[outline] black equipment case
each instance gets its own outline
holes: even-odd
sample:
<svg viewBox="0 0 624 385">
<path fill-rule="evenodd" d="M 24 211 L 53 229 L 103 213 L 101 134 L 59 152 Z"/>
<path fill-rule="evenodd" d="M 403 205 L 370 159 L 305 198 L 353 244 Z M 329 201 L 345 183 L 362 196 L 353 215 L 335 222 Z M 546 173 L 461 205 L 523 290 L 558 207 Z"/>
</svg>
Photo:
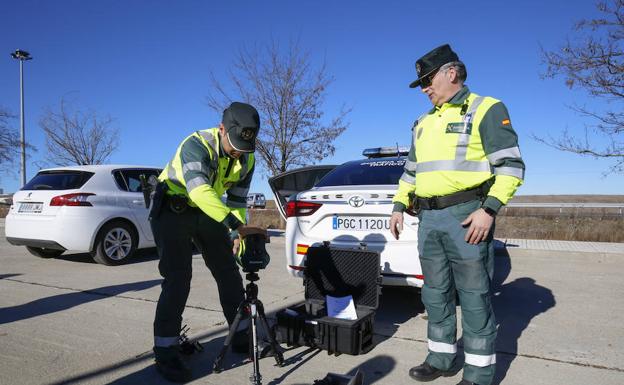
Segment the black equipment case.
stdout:
<svg viewBox="0 0 624 385">
<path fill-rule="evenodd" d="M 361 249 L 348 249 L 332 247 L 327 241 L 323 245 L 310 247 L 305 258 L 304 271 L 305 301 L 289 308 L 277 312 L 276 336 L 278 341 L 289 346 L 304 346 L 316 347 L 337 355 L 341 353 L 356 355 L 366 353 L 374 347 L 373 338 L 375 313 L 378 306 L 381 278 L 380 273 L 380 256 L 378 252 Z M 357 316 L 356 320 L 341 319 L 327 316 L 326 295 L 337 297 L 352 296 L 355 304 Z"/>
</svg>

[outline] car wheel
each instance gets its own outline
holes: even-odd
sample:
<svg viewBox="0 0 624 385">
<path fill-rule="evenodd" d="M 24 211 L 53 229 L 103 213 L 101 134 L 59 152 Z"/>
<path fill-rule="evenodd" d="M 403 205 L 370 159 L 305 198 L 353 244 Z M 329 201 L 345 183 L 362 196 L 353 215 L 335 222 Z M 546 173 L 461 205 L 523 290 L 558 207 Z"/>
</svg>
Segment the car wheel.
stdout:
<svg viewBox="0 0 624 385">
<path fill-rule="evenodd" d="M 49 249 L 38 247 L 36 247 L 26 246 L 27 249 L 31 254 L 41 258 L 55 258 L 61 255 L 64 251 L 62 250 Z"/>
<path fill-rule="evenodd" d="M 119 221 L 115 221 L 106 224 L 101 229 L 98 234 L 92 254 L 93 259 L 98 263 L 105 265 L 117 265 L 125 263 L 135 252 L 137 244 L 137 237 L 133 228 L 126 223 Z"/>
</svg>

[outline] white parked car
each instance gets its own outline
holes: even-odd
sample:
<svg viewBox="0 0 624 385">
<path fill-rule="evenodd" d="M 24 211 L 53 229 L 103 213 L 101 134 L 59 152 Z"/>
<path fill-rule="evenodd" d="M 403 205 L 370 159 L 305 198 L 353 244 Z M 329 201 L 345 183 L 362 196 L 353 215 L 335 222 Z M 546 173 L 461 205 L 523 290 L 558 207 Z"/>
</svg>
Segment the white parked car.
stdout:
<svg viewBox="0 0 624 385">
<path fill-rule="evenodd" d="M 398 187 L 398 180 L 402 174 L 408 150 L 395 148 L 366 149 L 362 154 L 368 158 L 347 162 L 338 166 L 313 166 L 289 171 L 268 179 L 275 196 L 281 213 L 286 219 L 285 237 L 287 268 L 292 276 L 303 277 L 303 261 L 308 247 L 326 241 L 338 247 L 356 248 L 365 245 L 369 250 L 380 251 L 381 257 L 382 285 L 423 287 L 423 279 L 417 247 L 418 218 L 412 215 L 404 214 L 404 227 L 400 240 L 395 240 L 388 229 L 393 206 L 392 199 Z"/>
<path fill-rule="evenodd" d="M 139 248 L 154 247 L 153 235 L 148 220 L 148 210 L 145 206 L 139 176 L 144 173 L 147 177 L 160 174 L 161 168 L 127 165 L 87 165 L 45 169 L 40 171 L 19 191 L 14 194 L 13 203 L 6 218 L 5 231 L 8 242 L 14 245 L 24 245 L 34 255 L 45 258 L 57 257 L 67 250 L 90 253 L 96 262 L 107 265 L 115 265 L 123 263 Z"/>
</svg>

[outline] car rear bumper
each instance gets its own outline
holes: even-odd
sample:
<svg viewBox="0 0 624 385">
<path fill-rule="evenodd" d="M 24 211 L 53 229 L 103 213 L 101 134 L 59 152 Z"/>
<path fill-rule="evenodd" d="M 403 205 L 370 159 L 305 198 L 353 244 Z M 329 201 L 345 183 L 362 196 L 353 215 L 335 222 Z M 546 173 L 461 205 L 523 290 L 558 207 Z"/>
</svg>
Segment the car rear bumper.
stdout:
<svg viewBox="0 0 624 385">
<path fill-rule="evenodd" d="M 29 246 L 52 248 L 60 250 L 68 250 L 84 252 L 90 251 L 93 243 L 93 238 L 102 220 L 95 210 L 88 215 L 81 215 L 79 216 L 71 215 L 42 216 L 38 215 L 18 215 L 10 213 L 6 218 L 5 227 L 5 233 L 7 240 L 13 240 L 12 244 L 17 244 Z M 49 245 L 56 245 L 54 248 Z"/>
<path fill-rule="evenodd" d="M 382 285 L 391 286 L 423 287 L 424 282 L 418 254 L 417 240 L 399 242 L 394 242 L 390 247 L 388 242 L 365 242 L 369 250 L 380 252 L 381 258 L 381 265 Z M 287 268 L 290 275 L 299 278 L 303 278 L 303 270 L 304 260 L 303 249 L 298 253 L 298 246 L 310 246 L 314 244 L 321 244 L 323 241 L 302 236 L 296 226 L 287 226 L 285 237 Z M 350 242 L 335 239 L 330 243 L 336 247 L 351 248 L 357 248 L 361 246 L 360 241 Z"/>
<path fill-rule="evenodd" d="M 12 245 L 17 246 L 23 246 L 38 247 L 48 249 L 65 251 L 67 249 L 62 246 L 56 242 L 48 240 L 32 239 L 17 238 L 11 237 L 6 237 L 7 241 Z"/>
<path fill-rule="evenodd" d="M 399 286 L 418 287 L 422 287 L 424 283 L 424 278 L 418 278 L 410 275 L 393 273 L 382 273 L 382 279 L 381 284 L 384 286 Z M 298 267 L 293 268 L 290 264 L 287 268 L 288 271 L 291 276 L 304 279 L 304 274 L 302 269 Z"/>
</svg>

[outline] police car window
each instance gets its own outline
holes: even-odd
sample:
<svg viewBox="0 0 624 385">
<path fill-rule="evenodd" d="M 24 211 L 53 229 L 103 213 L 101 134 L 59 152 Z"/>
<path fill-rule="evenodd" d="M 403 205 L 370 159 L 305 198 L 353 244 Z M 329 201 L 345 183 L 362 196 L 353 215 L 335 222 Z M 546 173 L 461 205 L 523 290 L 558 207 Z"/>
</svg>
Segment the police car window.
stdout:
<svg viewBox="0 0 624 385">
<path fill-rule="evenodd" d="M 383 159 L 368 159 L 349 162 L 339 166 L 322 178 L 316 185 L 316 187 L 331 186 L 354 185 L 396 185 L 404 170 L 405 158 L 385 158 Z"/>
</svg>

